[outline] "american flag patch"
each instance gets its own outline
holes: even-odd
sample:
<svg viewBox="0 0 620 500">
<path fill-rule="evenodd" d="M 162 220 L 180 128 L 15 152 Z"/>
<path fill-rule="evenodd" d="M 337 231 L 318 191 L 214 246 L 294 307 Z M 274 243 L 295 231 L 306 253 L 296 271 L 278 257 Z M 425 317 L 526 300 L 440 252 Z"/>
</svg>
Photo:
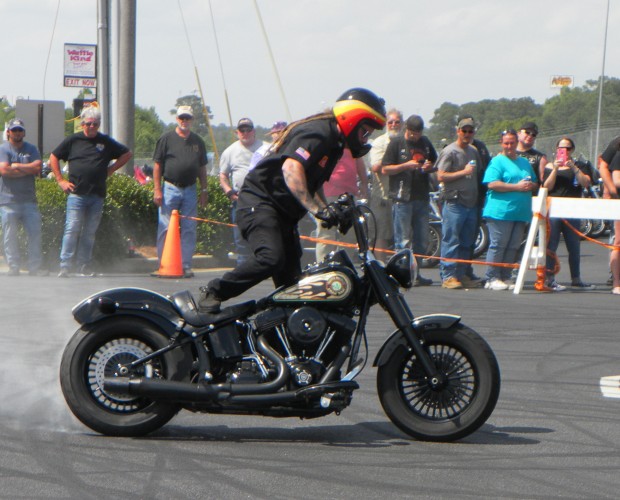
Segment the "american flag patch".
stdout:
<svg viewBox="0 0 620 500">
<path fill-rule="evenodd" d="M 300 147 L 294 152 L 305 160 L 308 160 L 310 156 L 310 154 L 308 151 L 301 147 Z"/>
</svg>

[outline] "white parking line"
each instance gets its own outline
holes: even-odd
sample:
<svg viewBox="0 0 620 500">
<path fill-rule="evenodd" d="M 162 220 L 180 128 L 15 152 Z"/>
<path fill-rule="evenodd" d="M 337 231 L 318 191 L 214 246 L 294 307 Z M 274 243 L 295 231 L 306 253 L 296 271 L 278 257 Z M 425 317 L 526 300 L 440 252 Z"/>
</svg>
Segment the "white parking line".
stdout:
<svg viewBox="0 0 620 500">
<path fill-rule="evenodd" d="M 608 376 L 600 378 L 600 385 L 601 391 L 604 397 L 613 398 L 620 398 L 620 375 L 616 375 L 614 376 Z"/>
</svg>

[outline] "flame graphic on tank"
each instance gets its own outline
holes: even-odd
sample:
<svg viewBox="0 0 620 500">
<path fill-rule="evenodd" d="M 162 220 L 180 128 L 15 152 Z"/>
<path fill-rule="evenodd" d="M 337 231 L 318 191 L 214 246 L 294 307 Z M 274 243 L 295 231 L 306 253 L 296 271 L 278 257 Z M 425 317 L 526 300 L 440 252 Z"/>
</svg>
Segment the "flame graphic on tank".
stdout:
<svg viewBox="0 0 620 500">
<path fill-rule="evenodd" d="M 352 288 L 352 283 L 350 279 L 346 274 L 338 272 L 328 272 L 303 278 L 300 282 L 281 291 L 275 294 L 273 298 L 276 301 L 307 301 L 311 300 L 330 301 L 341 301 L 347 298 L 351 292 Z"/>
</svg>

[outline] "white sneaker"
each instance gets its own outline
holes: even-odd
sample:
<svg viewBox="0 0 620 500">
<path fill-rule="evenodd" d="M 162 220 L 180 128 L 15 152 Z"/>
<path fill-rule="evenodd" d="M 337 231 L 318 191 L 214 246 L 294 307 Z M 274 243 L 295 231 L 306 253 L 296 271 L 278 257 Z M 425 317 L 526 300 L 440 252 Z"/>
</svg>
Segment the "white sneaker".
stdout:
<svg viewBox="0 0 620 500">
<path fill-rule="evenodd" d="M 506 283 L 501 280 L 497 279 L 493 279 L 495 280 L 487 281 L 485 288 L 495 291 L 507 290 L 509 287 Z"/>
<path fill-rule="evenodd" d="M 553 280 L 548 283 L 548 287 L 552 289 L 555 292 L 561 292 L 566 290 L 568 288 L 558 283 L 554 280 Z"/>
</svg>

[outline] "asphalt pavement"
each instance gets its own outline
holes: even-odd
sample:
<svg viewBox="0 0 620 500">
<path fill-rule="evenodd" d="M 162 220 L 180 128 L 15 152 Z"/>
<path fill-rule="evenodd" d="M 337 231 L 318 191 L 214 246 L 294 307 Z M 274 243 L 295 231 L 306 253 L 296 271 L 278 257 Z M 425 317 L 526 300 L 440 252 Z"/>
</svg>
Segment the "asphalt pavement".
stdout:
<svg viewBox="0 0 620 500">
<path fill-rule="evenodd" d="M 159 498 L 163 499 L 226 498 L 460 498 L 618 498 L 620 489 L 620 399 L 602 396 L 600 378 L 620 374 L 620 297 L 609 294 L 607 250 L 584 243 L 582 247 L 582 277 L 599 288 L 586 292 L 539 293 L 533 289 L 534 272 L 527 273 L 525 290 L 519 296 L 506 291 L 441 289 L 436 268 L 423 273 L 435 280 L 435 286 L 413 289 L 405 295 L 417 315 L 439 312 L 461 314 L 463 322 L 483 335 L 495 351 L 502 373 L 502 388 L 496 410 L 479 431 L 456 443 L 437 444 L 414 441 L 397 429 L 383 413 L 375 389 L 376 370 L 370 366 L 357 378 L 361 387 L 344 413 L 313 420 L 207 415 L 182 412 L 156 434 L 138 439 L 103 437 L 88 430 L 69 413 L 59 389 L 58 372 L 62 349 L 78 326 L 73 320 L 70 307 L 95 291 L 120 286 L 138 286 L 164 294 L 188 288 L 195 293 L 200 285 L 222 273 L 222 269 L 198 269 L 194 279 L 172 280 L 154 278 L 146 274 L 105 274 L 96 278 L 18 277 L 0 276 L 1 311 L 0 362 L 0 498 Z M 368 329 L 371 360 L 393 327 L 385 313 L 377 307 L 370 315 Z M 273 288 L 265 281 L 238 300 L 263 296 Z M 568 282 L 566 253 L 562 246 L 559 253 L 563 268 L 557 279 Z"/>
</svg>

